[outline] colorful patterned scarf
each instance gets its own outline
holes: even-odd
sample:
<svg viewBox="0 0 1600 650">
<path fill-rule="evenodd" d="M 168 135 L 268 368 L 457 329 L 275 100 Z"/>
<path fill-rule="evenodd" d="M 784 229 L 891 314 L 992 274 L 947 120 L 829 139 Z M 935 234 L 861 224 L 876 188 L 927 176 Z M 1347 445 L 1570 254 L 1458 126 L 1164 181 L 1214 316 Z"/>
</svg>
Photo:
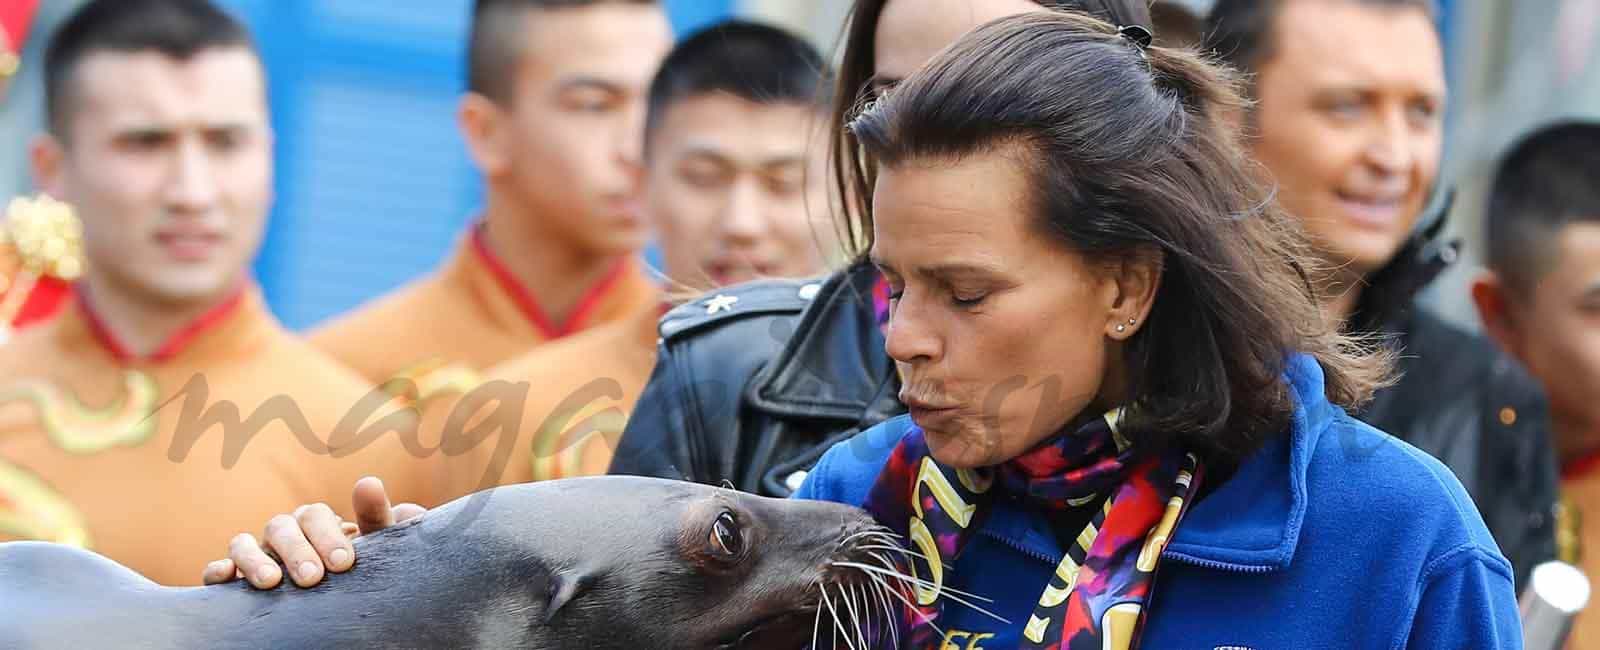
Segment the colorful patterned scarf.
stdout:
<svg viewBox="0 0 1600 650">
<path fill-rule="evenodd" d="M 1134 648 L 1143 622 L 1142 612 L 1151 592 L 1157 560 L 1198 487 L 1201 472 L 1196 456 L 1175 449 L 1153 454 L 1133 447 L 1115 431 L 1117 412 L 1112 412 L 1071 434 L 1058 436 L 998 467 L 979 470 L 951 470 L 931 457 L 922 429 L 914 425 L 898 445 L 869 494 L 865 507 L 882 523 L 901 534 L 916 554 L 910 561 L 919 586 L 912 588 L 916 608 L 901 625 L 908 648 L 939 648 L 944 643 L 937 622 L 947 598 L 941 588 L 970 538 L 985 524 L 994 491 L 1022 496 L 1032 507 L 1056 514 L 1095 509 L 1088 525 L 1069 546 L 1023 629 L 1022 648 Z"/>
</svg>

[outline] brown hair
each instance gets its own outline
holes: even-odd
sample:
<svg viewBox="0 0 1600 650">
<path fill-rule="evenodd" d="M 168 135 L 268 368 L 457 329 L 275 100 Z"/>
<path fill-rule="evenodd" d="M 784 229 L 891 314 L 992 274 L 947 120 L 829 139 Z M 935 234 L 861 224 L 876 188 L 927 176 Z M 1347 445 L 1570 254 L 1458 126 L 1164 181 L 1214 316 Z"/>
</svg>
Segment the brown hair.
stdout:
<svg viewBox="0 0 1600 650">
<path fill-rule="evenodd" d="M 1273 32 L 1277 16 L 1287 0 L 1217 0 L 1206 16 L 1204 30 L 1205 40 L 1200 49 L 1246 73 L 1255 72 L 1261 63 L 1273 54 L 1274 43 Z M 1345 0 L 1381 9 L 1417 9 L 1426 13 L 1430 19 L 1438 15 L 1436 0 Z"/>
<path fill-rule="evenodd" d="M 842 195 L 837 224 L 839 239 L 848 252 L 859 258 L 866 254 L 862 236 L 871 230 L 870 214 L 868 210 L 874 176 L 871 162 L 864 158 L 852 134 L 845 128 L 862 103 L 871 99 L 874 92 L 876 33 L 877 24 L 888 0 L 855 0 L 846 23 L 844 42 L 832 104 L 832 138 L 829 143 L 829 156 L 834 190 Z M 1037 4 L 1054 9 L 1082 12 L 1119 26 L 1134 25 L 1151 28 L 1151 16 L 1145 0 L 1034 0 Z"/>
<path fill-rule="evenodd" d="M 969 34 L 904 83 L 862 111 L 848 126 L 869 157 L 888 168 L 913 160 L 948 159 L 1000 150 L 1023 154 L 1032 191 L 1028 201 L 1042 234 L 1097 262 L 1159 253 L 1163 270 L 1155 302 L 1143 328 L 1127 343 L 1124 360 L 1128 394 L 1136 396 L 1127 425 L 1145 441 L 1158 434 L 1177 434 L 1211 455 L 1237 458 L 1288 425 L 1294 406 L 1284 374 L 1291 355 L 1305 352 L 1322 365 L 1327 399 L 1346 408 L 1358 407 L 1385 379 L 1389 366 L 1385 353 L 1342 335 L 1321 310 L 1302 269 L 1308 248 L 1304 233 L 1277 207 L 1249 169 L 1236 131 L 1217 116 L 1242 104 L 1233 76 L 1186 50 L 1137 46 L 1107 23 L 1070 13 L 1036 13 L 1000 19 Z"/>
</svg>

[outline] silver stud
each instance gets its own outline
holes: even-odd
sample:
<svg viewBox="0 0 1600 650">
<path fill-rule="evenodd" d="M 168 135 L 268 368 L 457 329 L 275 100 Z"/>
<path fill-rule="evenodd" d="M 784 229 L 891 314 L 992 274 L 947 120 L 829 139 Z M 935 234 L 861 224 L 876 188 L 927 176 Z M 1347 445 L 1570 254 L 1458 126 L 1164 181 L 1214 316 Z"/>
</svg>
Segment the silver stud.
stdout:
<svg viewBox="0 0 1600 650">
<path fill-rule="evenodd" d="M 719 294 L 707 301 L 706 305 L 707 315 L 713 315 L 725 311 L 731 311 L 733 307 L 740 299 L 736 296 L 732 296 Z"/>
<path fill-rule="evenodd" d="M 1127 327 L 1124 325 L 1119 323 L 1115 328 L 1117 332 L 1125 332 Z"/>
</svg>

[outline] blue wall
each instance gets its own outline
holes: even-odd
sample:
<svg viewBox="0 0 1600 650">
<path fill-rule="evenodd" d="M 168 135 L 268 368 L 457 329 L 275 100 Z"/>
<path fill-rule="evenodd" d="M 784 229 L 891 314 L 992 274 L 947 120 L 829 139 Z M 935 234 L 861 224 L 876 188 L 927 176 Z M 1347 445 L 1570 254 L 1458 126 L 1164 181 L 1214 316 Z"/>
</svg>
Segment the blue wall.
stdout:
<svg viewBox="0 0 1600 650">
<path fill-rule="evenodd" d="M 443 258 L 481 201 L 481 187 L 455 128 L 454 111 L 462 84 L 461 65 L 468 24 L 470 0 L 225 0 L 255 31 L 266 59 L 277 144 L 276 206 L 256 271 L 273 311 L 291 328 L 302 329 L 352 307 L 432 268 Z M 734 0 L 668 0 L 664 5 L 679 34 L 729 15 Z"/>
</svg>

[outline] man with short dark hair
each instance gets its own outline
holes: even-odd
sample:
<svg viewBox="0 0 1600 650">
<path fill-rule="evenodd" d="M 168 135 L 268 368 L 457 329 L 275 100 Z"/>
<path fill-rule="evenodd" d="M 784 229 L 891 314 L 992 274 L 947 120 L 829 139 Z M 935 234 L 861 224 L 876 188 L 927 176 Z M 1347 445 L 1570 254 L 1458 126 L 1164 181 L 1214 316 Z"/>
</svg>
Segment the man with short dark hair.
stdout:
<svg viewBox="0 0 1600 650">
<path fill-rule="evenodd" d="M 1436 181 L 1442 149 L 1442 118 L 1446 92 L 1442 53 L 1431 0 L 1218 0 L 1208 18 L 1206 50 L 1248 73 L 1255 105 L 1245 118 L 1250 148 L 1278 189 L 1278 200 L 1304 225 L 1324 265 L 1314 276 L 1328 316 L 1345 322 L 1347 330 L 1381 336 L 1399 348 L 1400 383 L 1380 393 L 1359 417 L 1437 457 L 1459 476 L 1516 572 L 1519 585 L 1535 563 L 1554 557 L 1553 512 L 1557 483 L 1544 403 L 1536 384 L 1487 340 L 1454 327 L 1415 304 L 1415 294 L 1456 258 L 1456 244 L 1439 238 L 1442 219 L 1425 223 L 1422 218 Z"/>
<path fill-rule="evenodd" d="M 378 384 L 397 378 L 414 380 L 424 401 L 435 374 L 482 370 L 550 340 L 654 308 L 660 293 L 637 256 L 649 233 L 637 206 L 645 87 L 673 39 L 661 7 L 651 0 L 476 0 L 466 68 L 468 87 L 457 112 L 461 131 L 487 186 L 483 212 L 439 270 L 325 325 L 310 335 L 311 342 Z"/>
<path fill-rule="evenodd" d="M 815 233 L 826 232 L 826 204 L 820 126 L 825 120 L 826 65 L 817 51 L 798 37 L 775 27 L 729 20 L 686 37 L 667 56 L 650 86 L 645 136 L 645 207 L 656 225 L 669 282 L 696 292 L 763 277 L 799 278 L 822 272 L 825 260 Z M 446 491 L 434 498 L 438 502 L 495 485 L 606 472 L 627 417 L 654 366 L 660 309 L 541 347 L 494 369 L 488 376 L 538 386 L 525 405 L 517 448 L 532 450 L 531 463 L 512 463 L 503 474 L 483 480 L 493 461 L 494 444 L 480 445 L 455 463 Z M 590 400 L 580 414 L 557 413 L 563 402 L 597 380 L 621 389 L 614 398 Z M 706 309 L 693 303 L 685 309 Z"/>
<path fill-rule="evenodd" d="M 85 267 L 72 304 L 0 348 L 0 540 L 33 539 L 87 546 L 164 584 L 193 584 L 195 565 L 227 544 L 230 534 L 254 527 L 292 503 L 343 499 L 351 483 L 373 467 L 395 467 L 403 452 L 395 435 L 336 461 L 327 446 L 352 423 L 342 421 L 371 390 L 370 385 L 291 335 L 270 315 L 248 270 L 258 249 L 271 199 L 272 141 L 261 61 L 244 27 L 207 0 L 93 0 L 58 28 L 44 61 L 49 129 L 32 148 L 35 174 L 46 193 L 73 206 L 81 219 Z M 360 412 L 371 416 L 381 400 Z"/>
<path fill-rule="evenodd" d="M 1561 560 L 1581 564 L 1591 577 L 1600 575 L 1600 554 L 1581 546 L 1600 538 L 1600 392 L 1600 125 L 1592 122 L 1561 122 L 1540 128 L 1517 142 L 1500 161 L 1489 194 L 1487 215 L 1488 269 L 1473 285 L 1473 298 L 1485 328 L 1501 347 L 1520 360 L 1543 385 L 1549 397 L 1555 444 L 1561 468 L 1565 507 L 1558 536 Z M 1600 639 L 1600 617 L 1586 614 L 1579 618 L 1572 647 L 1586 647 L 1584 639 Z"/>
</svg>

